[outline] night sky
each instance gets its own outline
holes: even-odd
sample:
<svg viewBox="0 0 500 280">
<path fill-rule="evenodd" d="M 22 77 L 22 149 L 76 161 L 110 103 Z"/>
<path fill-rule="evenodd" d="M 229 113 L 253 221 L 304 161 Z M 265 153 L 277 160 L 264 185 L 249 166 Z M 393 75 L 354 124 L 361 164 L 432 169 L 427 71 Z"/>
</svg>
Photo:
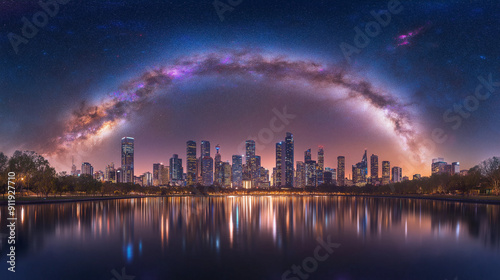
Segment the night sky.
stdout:
<svg viewBox="0 0 500 280">
<path fill-rule="evenodd" d="M 0 1 L 0 151 L 10 155 L 16 150 L 34 150 L 48 158 L 58 171 L 70 170 L 72 156 L 78 166 L 84 161 L 90 162 L 96 170 L 104 170 L 107 163 L 120 163 L 120 139 L 125 136 L 135 137 L 135 175 L 151 170 L 154 162 L 166 162 L 176 152 L 185 161 L 187 140 L 197 140 L 198 152 L 201 140 L 211 141 L 213 157 L 216 143 L 220 145 L 223 161 L 229 161 L 232 154 L 243 154 L 241 143 L 248 139 L 255 139 L 264 167 L 272 169 L 276 142 L 283 140 L 287 131 L 293 132 L 295 141 L 295 160 L 303 160 L 305 149 L 312 148 L 314 160 L 319 146 L 324 146 L 326 167 L 337 167 L 336 158 L 340 155 L 346 156 L 346 172 L 350 174 L 350 166 L 361 160 L 364 150 L 403 168 L 403 175 L 430 174 L 430 160 L 435 157 L 444 157 L 447 162 L 459 161 L 462 169 L 467 169 L 487 158 L 500 155 L 500 50 L 500 4 L 496 1 L 400 1 L 325 1 L 219 1 L 220 10 L 229 3 L 238 4 L 219 15 L 212 1 L 91 1 L 71 0 L 51 16 L 38 19 L 42 27 L 30 38 L 22 37 L 23 16 L 33 23 L 33 16 L 44 9 L 35 1 Z M 367 23 L 372 36 L 366 41 L 356 37 L 356 28 L 365 34 Z M 284 111 L 291 117 L 284 122 L 275 113 Z M 372 24 L 377 18 L 386 19 L 385 26 Z"/>
</svg>

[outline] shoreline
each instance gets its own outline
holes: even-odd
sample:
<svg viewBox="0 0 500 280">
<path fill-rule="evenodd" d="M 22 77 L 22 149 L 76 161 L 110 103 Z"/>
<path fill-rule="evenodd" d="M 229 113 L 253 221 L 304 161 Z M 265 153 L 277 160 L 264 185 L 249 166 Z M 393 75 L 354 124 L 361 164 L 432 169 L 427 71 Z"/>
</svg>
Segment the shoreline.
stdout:
<svg viewBox="0 0 500 280">
<path fill-rule="evenodd" d="M 496 205 L 500 205 L 500 197 L 495 197 L 477 196 L 477 198 L 471 197 L 436 195 L 437 196 L 429 195 L 392 195 L 354 194 L 299 194 L 301 195 L 293 194 L 229 194 L 225 195 L 215 194 L 214 195 L 204 196 L 202 197 L 215 197 L 238 196 L 291 196 L 295 197 L 310 196 L 327 196 L 350 197 L 388 198 L 397 199 L 411 199 L 430 200 L 454 202 L 469 203 L 475 203 Z M 84 197 L 80 198 L 76 197 L 65 198 L 61 197 L 54 199 L 54 197 L 50 198 L 31 198 L 34 200 L 16 200 L 17 205 L 43 204 L 64 203 L 84 202 L 127 199 L 153 198 L 172 197 L 197 197 L 193 195 L 150 195 L 152 196 L 144 195 L 133 195 L 129 196 L 120 196 L 88 197 Z M 4 199 L 0 199 L 0 206 L 8 205 L 8 200 Z"/>
</svg>

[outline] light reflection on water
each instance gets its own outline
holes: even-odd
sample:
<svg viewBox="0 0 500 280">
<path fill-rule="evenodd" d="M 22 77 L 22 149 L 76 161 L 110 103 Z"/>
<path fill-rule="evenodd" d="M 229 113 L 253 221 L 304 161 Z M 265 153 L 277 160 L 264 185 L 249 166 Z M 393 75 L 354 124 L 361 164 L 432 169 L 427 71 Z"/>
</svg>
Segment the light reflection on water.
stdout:
<svg viewBox="0 0 500 280">
<path fill-rule="evenodd" d="M 233 196 L 229 197 L 180 197 L 129 199 L 88 202 L 16 206 L 21 216 L 17 231 L 19 239 L 17 243 L 18 269 L 14 278 L 3 270 L 0 275 L 4 279 L 112 279 L 111 270 L 126 267 L 128 272 L 140 279 L 280 279 L 283 272 L 312 254 L 318 236 L 324 240 L 328 236 L 341 245 L 326 263 L 322 263 L 310 279 L 455 279 L 494 279 L 500 272 L 500 206 L 490 205 L 408 199 L 373 198 L 353 197 Z M 6 207 L 0 207 L 2 230 L 6 228 Z M 0 262 L 5 263 L 6 239 L 2 238 Z M 53 269 L 55 263 L 62 268 Z"/>
</svg>

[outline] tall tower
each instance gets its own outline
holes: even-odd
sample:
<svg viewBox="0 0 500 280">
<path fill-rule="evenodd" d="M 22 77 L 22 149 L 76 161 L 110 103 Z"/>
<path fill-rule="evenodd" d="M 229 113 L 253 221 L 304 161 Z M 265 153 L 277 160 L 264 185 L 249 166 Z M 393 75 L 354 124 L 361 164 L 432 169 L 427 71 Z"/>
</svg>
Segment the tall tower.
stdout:
<svg viewBox="0 0 500 280">
<path fill-rule="evenodd" d="M 246 175 L 246 179 L 250 179 L 252 181 L 253 185 L 255 185 L 257 180 L 257 164 L 255 154 L 256 147 L 255 142 L 254 140 L 247 140 L 246 143 L 246 169 L 245 171 Z"/>
<path fill-rule="evenodd" d="M 214 172 L 214 181 L 215 185 L 220 186 L 222 186 L 223 182 L 222 183 L 223 179 L 224 173 L 223 175 L 223 170 L 221 170 L 222 163 L 220 151 L 220 146 L 218 145 L 217 144 L 216 149 Z"/>
<path fill-rule="evenodd" d="M 304 162 L 310 161 L 312 160 L 311 149 L 309 149 L 305 151 L 304 156 Z"/>
<path fill-rule="evenodd" d="M 284 184 L 283 180 L 284 170 L 284 148 L 285 144 L 282 142 L 278 142 L 280 143 L 276 143 L 276 170 L 274 180 L 274 186 L 276 187 L 280 187 Z"/>
<path fill-rule="evenodd" d="M 172 158 L 170 158 L 170 179 L 173 185 L 180 185 L 183 179 L 183 174 L 182 159 L 179 158 L 177 154 L 174 154 Z"/>
<path fill-rule="evenodd" d="M 367 151 L 365 148 L 365 151 L 363 155 L 362 160 L 359 165 L 360 173 L 360 177 L 359 179 L 361 183 L 367 183 L 368 169 Z"/>
<path fill-rule="evenodd" d="M 197 171 L 197 167 L 196 148 L 196 142 L 194 141 L 187 141 L 187 151 L 186 166 L 187 170 L 186 174 L 187 184 L 189 186 L 195 185 L 197 181 L 196 175 Z"/>
<path fill-rule="evenodd" d="M 318 166 L 319 170 L 323 171 L 324 169 L 324 151 L 323 146 L 319 146 L 318 155 Z"/>
<path fill-rule="evenodd" d="M 243 173 L 242 166 L 242 156 L 238 155 L 233 155 L 232 158 L 232 187 L 235 188 L 240 188 L 243 186 L 242 179 L 242 171 Z"/>
<path fill-rule="evenodd" d="M 285 152 L 284 156 L 285 164 L 285 172 L 283 180 L 286 187 L 293 187 L 294 185 L 294 141 L 292 133 L 288 132 L 286 133 L 285 144 Z"/>
<path fill-rule="evenodd" d="M 372 154 L 370 160 L 370 174 L 373 184 L 377 179 L 378 181 L 378 169 L 379 171 L 378 162 L 378 156 L 374 154 Z"/>
<path fill-rule="evenodd" d="M 121 164 L 123 183 L 134 183 L 134 138 L 130 137 L 123 137 L 121 140 Z"/>
<path fill-rule="evenodd" d="M 214 173 L 213 164 L 213 158 L 211 158 L 210 153 L 210 142 L 208 141 L 202 141 L 201 144 L 201 156 L 200 160 L 201 166 L 201 178 L 202 182 L 201 183 L 205 186 L 209 186 L 213 184 L 213 177 Z"/>
<path fill-rule="evenodd" d="M 338 186 L 344 186 L 345 184 L 345 158 L 344 156 L 340 156 L 336 159 L 338 160 L 337 175 L 337 182 Z"/>
<path fill-rule="evenodd" d="M 388 161 L 383 161 L 382 164 L 382 185 L 386 185 L 390 183 L 390 162 Z"/>
</svg>

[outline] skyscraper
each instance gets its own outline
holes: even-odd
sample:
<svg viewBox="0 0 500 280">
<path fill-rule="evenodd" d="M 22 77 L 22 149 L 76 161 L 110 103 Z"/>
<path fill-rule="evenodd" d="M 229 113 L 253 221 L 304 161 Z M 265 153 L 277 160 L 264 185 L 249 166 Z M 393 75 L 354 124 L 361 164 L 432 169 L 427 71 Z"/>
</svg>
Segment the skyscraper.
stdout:
<svg viewBox="0 0 500 280">
<path fill-rule="evenodd" d="M 344 186 L 345 184 L 345 158 L 344 156 L 340 156 L 336 159 L 338 160 L 337 175 L 337 185 L 340 186 Z"/>
<path fill-rule="evenodd" d="M 190 186 L 195 185 L 197 181 L 197 175 L 196 177 L 197 169 L 196 147 L 196 142 L 194 141 L 187 141 L 187 151 L 186 166 L 187 170 L 186 175 L 187 185 Z"/>
<path fill-rule="evenodd" d="M 312 160 L 311 149 L 309 149 L 305 151 L 304 154 L 304 162 L 310 161 Z"/>
<path fill-rule="evenodd" d="M 211 153 L 210 152 L 210 142 L 208 141 L 201 141 L 201 156 L 202 158 L 206 156 L 209 157 L 210 157 Z"/>
<path fill-rule="evenodd" d="M 390 183 L 390 162 L 388 161 L 383 161 L 382 164 L 382 185 L 386 185 Z"/>
<path fill-rule="evenodd" d="M 153 186 L 158 186 L 160 185 L 161 171 L 163 165 L 160 163 L 154 163 L 153 166 L 152 183 Z"/>
<path fill-rule="evenodd" d="M 297 161 L 296 166 L 296 170 L 295 187 L 300 188 L 306 187 L 305 186 L 305 175 L 306 177 L 305 170 L 305 166 L 304 162 L 300 161 Z"/>
<path fill-rule="evenodd" d="M 123 137 L 121 140 L 121 164 L 123 183 L 134 183 L 134 138 L 130 137 Z"/>
<path fill-rule="evenodd" d="M 452 165 L 452 171 L 451 175 L 459 174 L 460 172 L 460 163 L 458 162 L 453 162 Z"/>
<path fill-rule="evenodd" d="M 431 169 L 432 175 L 437 174 L 441 174 L 446 173 L 446 167 L 447 163 L 444 160 L 444 158 L 434 158 L 432 161 Z"/>
<path fill-rule="evenodd" d="M 257 182 L 258 178 L 258 169 L 256 156 L 255 152 L 256 148 L 255 141 L 253 140 L 247 140 L 245 144 L 246 144 L 246 167 L 244 179 L 246 179 L 251 180 L 252 186 L 255 186 Z"/>
<path fill-rule="evenodd" d="M 213 184 L 213 178 L 214 172 L 213 163 L 214 165 L 213 159 L 210 155 L 210 142 L 208 141 L 202 141 L 201 144 L 201 156 L 200 160 L 201 166 L 201 183 L 205 186 L 209 186 Z"/>
<path fill-rule="evenodd" d="M 284 165 L 284 149 L 285 143 L 283 142 L 279 142 L 277 143 L 276 144 L 276 167 L 274 176 L 274 186 L 276 187 L 280 187 L 284 185 L 283 179 L 283 175 L 285 170 Z"/>
<path fill-rule="evenodd" d="M 243 183 L 243 179 L 242 174 L 243 171 L 242 166 L 242 156 L 238 155 L 233 155 L 232 158 L 232 187 L 235 188 L 241 188 Z"/>
<path fill-rule="evenodd" d="M 379 170 L 378 163 L 378 156 L 374 154 L 372 154 L 370 160 L 370 175 L 373 183 L 378 180 L 378 168 Z"/>
<path fill-rule="evenodd" d="M 224 171 L 222 168 L 222 162 L 220 152 L 220 147 L 218 144 L 216 147 L 216 151 L 214 169 L 214 184 L 218 186 L 222 186 L 223 184 Z"/>
<path fill-rule="evenodd" d="M 323 146 L 319 146 L 318 155 L 318 170 L 319 170 L 323 171 L 324 169 L 324 151 Z"/>
<path fill-rule="evenodd" d="M 170 180 L 173 185 L 181 185 L 182 183 L 183 178 L 183 174 L 182 159 L 177 156 L 179 155 L 175 154 L 174 154 L 172 158 L 170 158 Z"/>
<path fill-rule="evenodd" d="M 287 133 L 285 139 L 285 158 L 284 156 L 285 162 L 285 169 L 284 182 L 286 187 L 293 187 L 294 175 L 294 141 L 292 133 L 288 132 Z"/>
<path fill-rule="evenodd" d="M 225 187 L 223 188 L 227 188 L 231 187 L 231 178 L 232 168 L 230 163 L 228 162 L 223 162 L 220 167 L 221 179 L 221 186 Z"/>
<path fill-rule="evenodd" d="M 82 163 L 81 175 L 88 175 L 93 176 L 94 172 L 94 170 L 91 164 L 87 162 L 83 162 L 85 163 Z"/>
<path fill-rule="evenodd" d="M 402 168 L 396 166 L 392 168 L 392 182 L 396 183 L 398 182 L 402 182 Z"/>
<path fill-rule="evenodd" d="M 322 146 L 319 146 L 318 153 L 318 163 L 316 166 L 316 177 L 317 185 L 320 185 L 324 183 L 324 151 Z"/>
<path fill-rule="evenodd" d="M 305 170 L 306 174 L 305 179 L 305 185 L 309 187 L 315 187 L 317 186 L 316 177 L 316 161 L 310 160 L 306 162 L 305 163 Z"/>
</svg>

